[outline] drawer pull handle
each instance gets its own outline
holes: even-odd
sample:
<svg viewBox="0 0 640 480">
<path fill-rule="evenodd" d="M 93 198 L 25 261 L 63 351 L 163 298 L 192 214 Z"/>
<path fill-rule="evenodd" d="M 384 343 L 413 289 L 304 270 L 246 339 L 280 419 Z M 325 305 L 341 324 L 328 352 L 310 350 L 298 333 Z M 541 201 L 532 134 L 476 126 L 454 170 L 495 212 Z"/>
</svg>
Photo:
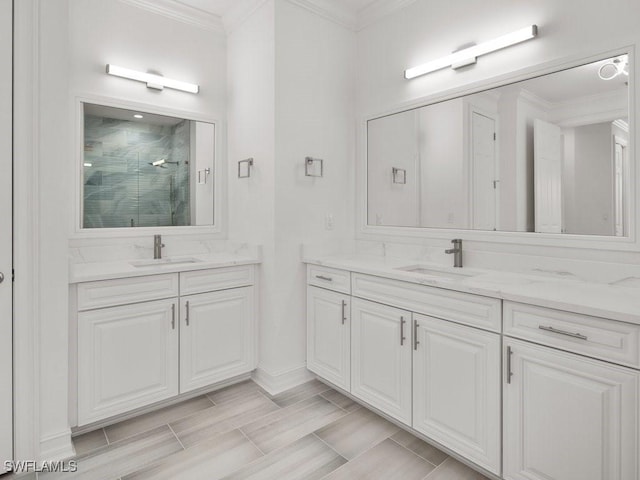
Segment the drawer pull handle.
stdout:
<svg viewBox="0 0 640 480">
<path fill-rule="evenodd" d="M 346 319 L 346 315 L 345 313 L 347 302 L 343 300 L 342 303 L 342 323 L 344 326 Z"/>
<path fill-rule="evenodd" d="M 173 330 L 175 330 L 176 317 L 175 312 L 176 308 L 175 304 L 176 303 L 172 304 L 172 318 L 171 325 Z"/>
<path fill-rule="evenodd" d="M 588 337 L 584 335 L 579 333 L 575 333 L 557 329 L 551 326 L 544 326 L 540 325 L 538 328 L 542 330 L 571 337 L 573 338 L 577 338 L 583 340 L 588 340 Z"/>
<path fill-rule="evenodd" d="M 330 277 L 325 276 L 321 275 L 316 275 L 315 277 L 322 280 L 328 281 L 330 282 L 334 280 Z"/>
<path fill-rule="evenodd" d="M 506 361 L 507 365 L 506 366 L 507 384 L 511 384 L 511 378 L 513 375 L 511 368 L 511 364 L 513 352 L 512 348 L 508 345 L 506 356 L 507 356 Z"/>
<path fill-rule="evenodd" d="M 186 326 L 189 326 L 189 301 L 187 301 L 185 305 L 186 311 L 185 319 L 186 323 Z"/>
<path fill-rule="evenodd" d="M 401 320 L 400 327 L 400 345 L 403 346 L 404 342 L 404 341 L 406 338 L 404 335 L 404 325 L 406 322 L 403 316 L 401 316 L 400 319 Z"/>
<path fill-rule="evenodd" d="M 419 324 L 415 319 L 414 321 L 414 350 L 418 351 L 417 350 L 419 342 L 420 343 L 418 339 L 418 332 Z"/>
</svg>

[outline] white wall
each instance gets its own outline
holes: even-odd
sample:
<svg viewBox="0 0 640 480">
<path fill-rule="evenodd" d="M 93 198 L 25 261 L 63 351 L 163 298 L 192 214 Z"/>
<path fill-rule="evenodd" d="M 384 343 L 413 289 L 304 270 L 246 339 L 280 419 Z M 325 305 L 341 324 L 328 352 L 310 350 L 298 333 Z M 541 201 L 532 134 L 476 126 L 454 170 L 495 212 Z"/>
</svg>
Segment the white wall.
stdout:
<svg viewBox="0 0 640 480">
<path fill-rule="evenodd" d="M 570 58 L 575 60 L 609 52 L 637 43 L 640 39 L 640 3 L 618 0 L 606 3 L 580 0 L 528 0 L 516 2 L 505 0 L 466 0 L 462 2 L 434 2 L 427 0 L 416 1 L 360 31 L 357 37 L 357 115 L 359 119 L 387 112 L 428 97 L 438 96 L 515 72 L 535 68 Z M 538 24 L 539 38 L 479 58 L 477 64 L 458 70 L 446 69 L 408 81 L 403 76 L 404 69 L 445 55 L 465 43 L 487 40 L 529 24 Z M 589 249 L 516 245 L 519 253 L 565 256 L 587 259 L 599 258 L 615 262 L 638 261 L 636 254 L 602 250 L 596 253 Z M 484 251 L 504 248 L 499 244 L 469 241 L 466 248 Z M 517 201 L 516 212 L 504 212 L 504 218 L 515 220 L 521 230 L 523 197 Z M 397 240 L 402 237 L 361 234 L 362 239 Z M 417 241 L 427 244 L 445 243 L 426 234 Z M 527 171 L 527 167 L 519 171 L 501 172 L 522 179 Z M 529 195 L 524 191 L 509 192 L 510 196 L 521 197 Z"/>
<path fill-rule="evenodd" d="M 353 119 L 353 72 L 355 37 L 349 30 L 285 0 L 272 0 L 265 3 L 229 35 L 229 232 L 231 239 L 262 243 L 264 256 L 261 275 L 261 308 L 259 354 L 259 377 L 274 389 L 290 373 L 303 373 L 306 358 L 305 339 L 305 271 L 300 259 L 300 245 L 304 242 L 318 242 L 352 235 L 353 211 L 352 181 L 354 124 Z M 304 177 L 304 160 L 307 155 L 325 160 L 323 178 Z M 236 179 L 237 161 L 249 157 L 255 158 L 255 166 L 250 179 Z M 328 213 L 333 216 L 334 230 L 325 230 L 325 217 Z"/>
</svg>

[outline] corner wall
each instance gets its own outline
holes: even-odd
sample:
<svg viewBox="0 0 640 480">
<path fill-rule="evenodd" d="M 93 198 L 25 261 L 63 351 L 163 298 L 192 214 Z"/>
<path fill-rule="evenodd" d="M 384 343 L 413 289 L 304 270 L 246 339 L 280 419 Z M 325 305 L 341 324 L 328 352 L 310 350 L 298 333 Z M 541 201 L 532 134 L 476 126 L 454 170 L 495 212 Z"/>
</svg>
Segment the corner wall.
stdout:
<svg viewBox="0 0 640 480">
<path fill-rule="evenodd" d="M 354 137 L 353 66 L 355 59 L 355 33 L 286 0 L 272 0 L 266 2 L 229 35 L 229 197 L 230 239 L 264 244 L 261 278 L 259 361 L 257 380 L 272 391 L 283 389 L 306 378 L 305 268 L 301 261 L 301 243 L 353 238 L 353 179 Z M 324 159 L 324 178 L 305 177 L 304 160 L 307 155 Z M 250 179 L 237 179 L 237 161 L 249 157 L 256 159 Z M 325 228 L 327 213 L 333 217 L 332 230 Z"/>
</svg>

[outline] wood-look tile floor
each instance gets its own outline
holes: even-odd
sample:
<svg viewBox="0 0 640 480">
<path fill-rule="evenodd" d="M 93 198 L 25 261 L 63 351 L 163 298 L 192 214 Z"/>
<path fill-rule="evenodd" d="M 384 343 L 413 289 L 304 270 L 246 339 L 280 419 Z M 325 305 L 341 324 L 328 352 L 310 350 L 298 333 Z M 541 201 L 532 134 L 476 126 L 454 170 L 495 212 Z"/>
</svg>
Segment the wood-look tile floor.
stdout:
<svg viewBox="0 0 640 480">
<path fill-rule="evenodd" d="M 78 471 L 74 473 L 50 473 L 37 475 L 40 480 L 116 480 L 168 479 L 185 480 L 247 479 L 256 480 L 356 480 L 487 480 L 477 473 L 435 448 L 404 431 L 318 381 L 312 381 L 276 396 L 271 396 L 250 380 L 242 383 L 95 431 L 76 437 L 74 442 L 77 453 Z"/>
</svg>

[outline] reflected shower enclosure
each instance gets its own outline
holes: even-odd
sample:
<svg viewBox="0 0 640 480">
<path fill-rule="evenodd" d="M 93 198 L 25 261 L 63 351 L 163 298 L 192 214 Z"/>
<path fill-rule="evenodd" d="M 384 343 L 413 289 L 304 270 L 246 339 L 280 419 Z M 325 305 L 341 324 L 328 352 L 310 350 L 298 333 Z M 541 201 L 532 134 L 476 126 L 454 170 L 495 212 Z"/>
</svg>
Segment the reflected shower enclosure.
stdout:
<svg viewBox="0 0 640 480">
<path fill-rule="evenodd" d="M 209 217 L 202 224 L 213 224 L 213 202 L 211 173 L 213 164 L 213 125 L 172 117 L 85 103 L 84 108 L 83 185 L 82 228 L 104 228 L 178 226 L 195 225 L 198 214 L 195 207 L 195 199 L 204 192 L 197 192 L 196 188 L 211 191 L 210 201 L 212 205 L 203 208 Z M 196 156 L 199 152 L 203 154 L 200 160 L 208 171 L 196 178 Z"/>
</svg>

